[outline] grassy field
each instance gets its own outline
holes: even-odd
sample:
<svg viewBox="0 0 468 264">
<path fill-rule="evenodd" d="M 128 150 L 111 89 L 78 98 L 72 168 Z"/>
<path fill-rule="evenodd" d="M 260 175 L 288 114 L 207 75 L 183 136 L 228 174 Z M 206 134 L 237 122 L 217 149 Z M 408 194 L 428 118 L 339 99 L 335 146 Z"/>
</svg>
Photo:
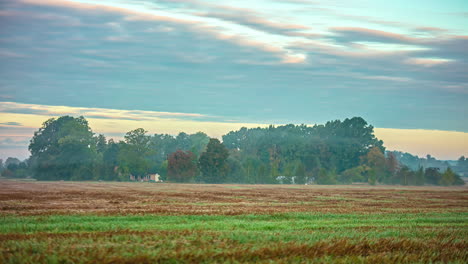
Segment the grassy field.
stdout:
<svg viewBox="0 0 468 264">
<path fill-rule="evenodd" d="M 187 184 L 42 182 L 0 181 L 0 263 L 203 263 L 207 262 L 308 263 L 426 263 L 431 262 L 468 263 L 468 188 L 365 186 L 226 185 L 193 185 Z"/>
</svg>

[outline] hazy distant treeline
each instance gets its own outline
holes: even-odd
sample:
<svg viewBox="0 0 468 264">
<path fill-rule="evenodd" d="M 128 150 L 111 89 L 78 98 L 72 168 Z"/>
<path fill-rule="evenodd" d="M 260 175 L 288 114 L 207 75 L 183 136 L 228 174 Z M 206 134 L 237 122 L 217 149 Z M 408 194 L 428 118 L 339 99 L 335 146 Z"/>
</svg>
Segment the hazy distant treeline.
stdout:
<svg viewBox="0 0 468 264">
<path fill-rule="evenodd" d="M 400 164 L 408 167 L 412 170 L 417 171 L 421 166 L 423 169 L 430 168 L 438 168 L 442 172 L 443 172 L 450 168 L 456 173 L 464 176 L 468 176 L 468 160 L 463 155 L 456 161 L 439 160 L 435 158 L 428 154 L 426 157 L 420 157 L 413 155 L 409 153 L 405 153 L 398 151 L 390 151 L 396 157 Z"/>
<path fill-rule="evenodd" d="M 459 176 L 450 169 L 443 171 L 427 166 L 409 166 L 401 165 L 402 155 L 388 151 L 386 156 L 383 142 L 375 137 L 373 127 L 360 117 L 328 122 L 324 125 L 307 126 L 301 125 L 270 126 L 266 128 L 241 129 L 236 131 L 232 131 L 222 137 L 222 143 L 217 139 L 210 138 L 204 133 L 189 134 L 181 133 L 176 136 L 164 134 L 148 135 L 144 129 L 140 128 L 128 132 L 122 141 L 107 140 L 103 135 L 95 135 L 84 117 L 63 116 L 57 119 L 48 119 L 34 135 L 29 146 L 31 156 L 26 162 L 10 164 L 3 169 L 2 175 L 9 177 L 32 177 L 39 180 L 112 180 L 123 181 L 142 178 L 150 174 L 159 174 L 164 181 L 179 182 L 232 183 L 271 184 L 279 183 L 288 184 L 331 184 L 361 182 L 387 184 L 420 185 L 426 184 L 443 185 L 464 184 Z"/>
</svg>

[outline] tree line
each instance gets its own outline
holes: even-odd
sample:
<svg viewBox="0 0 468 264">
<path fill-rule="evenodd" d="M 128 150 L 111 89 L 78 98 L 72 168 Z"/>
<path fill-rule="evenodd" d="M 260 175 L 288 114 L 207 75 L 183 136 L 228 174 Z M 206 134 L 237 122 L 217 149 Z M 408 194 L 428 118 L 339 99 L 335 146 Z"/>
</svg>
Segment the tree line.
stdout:
<svg viewBox="0 0 468 264">
<path fill-rule="evenodd" d="M 431 167 L 413 169 L 400 163 L 395 153 L 389 152 L 385 153 L 383 142 L 375 137 L 373 127 L 360 117 L 355 117 L 350 119 L 330 121 L 323 125 L 295 125 L 271 126 L 264 128 L 243 128 L 228 133 L 222 137 L 222 142 L 215 138 L 210 138 L 203 132 L 192 134 L 180 133 L 176 136 L 165 134 L 148 135 L 146 130 L 139 128 L 126 133 L 123 140 L 117 142 L 102 135 L 94 135 L 85 117 L 63 116 L 47 120 L 39 130 L 34 133 L 29 146 L 31 157 L 25 162 L 3 168 L 2 175 L 13 177 L 24 177 L 29 176 L 39 180 L 90 180 L 127 181 L 132 176 L 137 179 L 150 174 L 160 174 L 162 180 L 172 182 L 231 183 L 264 184 L 348 184 L 353 183 L 419 185 L 427 184 L 440 185 L 459 185 L 464 184 L 463 180 L 449 168 L 443 172 Z"/>
</svg>

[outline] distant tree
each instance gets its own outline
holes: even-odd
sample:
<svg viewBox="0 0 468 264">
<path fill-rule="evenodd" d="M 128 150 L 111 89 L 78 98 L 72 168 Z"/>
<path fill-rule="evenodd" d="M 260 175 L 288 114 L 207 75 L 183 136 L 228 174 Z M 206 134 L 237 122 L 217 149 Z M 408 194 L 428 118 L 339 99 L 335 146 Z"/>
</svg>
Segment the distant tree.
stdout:
<svg viewBox="0 0 468 264">
<path fill-rule="evenodd" d="M 294 173 L 296 178 L 295 179 L 295 183 L 298 184 L 305 184 L 307 181 L 307 173 L 304 164 L 301 162 L 299 162 L 296 167 L 295 169 L 295 173 Z"/>
<path fill-rule="evenodd" d="M 175 182 L 189 182 L 194 179 L 197 174 L 198 170 L 197 165 L 196 155 L 190 151 L 185 151 L 179 150 L 169 155 L 168 162 L 168 168 L 167 166 L 168 174 L 168 180 Z"/>
<path fill-rule="evenodd" d="M 322 168 L 321 168 L 316 176 L 315 181 L 317 184 L 324 185 L 330 185 L 335 184 L 337 183 L 336 179 L 336 175 L 334 171 L 327 171 L 326 169 Z"/>
<path fill-rule="evenodd" d="M 40 180 L 87 180 L 95 178 L 93 174 L 97 156 L 96 147 L 96 141 L 86 119 L 82 117 L 75 118 L 70 116 L 63 116 L 57 119 L 48 119 L 39 130 L 35 132 L 29 146 L 31 154 L 31 164 L 34 177 Z"/>
<path fill-rule="evenodd" d="M 191 147 L 191 142 L 190 137 L 187 133 L 183 132 L 180 132 L 175 139 L 176 143 L 177 149 L 184 150 L 189 150 Z"/>
<path fill-rule="evenodd" d="M 442 175 L 438 182 L 439 185 L 448 186 L 454 185 L 456 176 L 455 174 L 449 167 Z"/>
<path fill-rule="evenodd" d="M 199 156 L 205 149 L 210 139 L 205 133 L 201 132 L 197 132 L 197 133 L 189 135 L 190 145 L 190 151 L 191 151 L 197 156 Z"/>
<path fill-rule="evenodd" d="M 166 181 L 167 180 L 168 168 L 168 160 L 164 160 L 166 161 L 163 161 L 159 167 L 160 180 L 162 181 Z"/>
<path fill-rule="evenodd" d="M 386 165 L 387 169 L 390 175 L 388 176 L 392 177 L 395 177 L 399 169 L 399 163 L 394 153 L 390 152 L 388 154 L 387 152 Z"/>
<path fill-rule="evenodd" d="M 441 175 L 438 168 L 434 168 L 430 167 L 432 168 L 426 168 L 424 176 L 425 178 L 425 182 L 429 184 L 436 185 L 438 185 L 441 178 Z"/>
<path fill-rule="evenodd" d="M 366 182 L 366 174 L 369 168 L 370 167 L 364 166 L 366 165 L 363 165 L 348 169 L 341 173 L 340 176 L 339 181 L 342 183 L 349 184 L 355 182 Z"/>
<path fill-rule="evenodd" d="M 457 161 L 457 165 L 463 167 L 468 167 L 468 158 L 466 158 L 463 156 L 461 156 Z"/>
<path fill-rule="evenodd" d="M 403 185 L 413 185 L 415 184 L 411 184 L 414 182 L 415 176 L 414 172 L 408 167 L 406 166 L 402 166 L 398 172 L 396 176 L 397 178 L 397 182 L 393 182 L 395 183 Z"/>
<path fill-rule="evenodd" d="M 244 169 L 245 176 L 245 182 L 251 184 L 258 183 L 260 182 L 259 178 L 259 167 L 261 163 L 258 159 L 252 156 L 243 156 L 240 153 L 241 157 L 241 162 Z"/>
<path fill-rule="evenodd" d="M 377 181 L 377 173 L 375 169 L 373 168 L 372 168 L 367 171 L 367 175 L 368 183 L 371 185 L 376 185 Z"/>
<path fill-rule="evenodd" d="M 453 172 L 454 171 L 450 168 L 447 168 L 447 169 L 442 175 L 438 183 L 439 183 L 439 185 L 447 186 L 456 185 L 464 185 L 464 181 L 460 178 L 460 176 Z"/>
<path fill-rule="evenodd" d="M 211 138 L 207 146 L 206 151 L 202 153 L 199 159 L 199 163 L 200 169 L 202 173 L 202 181 L 209 183 L 220 183 L 225 182 L 229 167 L 228 166 L 227 159 L 229 155 L 228 151 L 224 145 L 217 139 Z"/>
<path fill-rule="evenodd" d="M 453 168 L 456 173 L 463 175 L 466 177 L 468 176 L 468 158 L 466 158 L 463 156 L 462 156 L 458 159 L 457 164 L 454 168 Z"/>
<path fill-rule="evenodd" d="M 119 154 L 121 150 L 125 144 L 125 142 L 115 143 L 113 139 L 110 139 L 107 144 L 103 153 L 102 154 L 103 171 L 101 173 L 100 178 L 104 180 L 117 180 L 121 181 L 128 180 L 127 177 L 118 173 L 119 163 Z"/>
<path fill-rule="evenodd" d="M 267 168 L 265 164 L 261 164 L 258 166 L 257 173 L 256 182 L 254 183 L 264 184 L 268 184 L 273 182 L 271 181 L 273 181 L 270 173 L 269 173 Z"/>
<path fill-rule="evenodd" d="M 421 186 L 425 184 L 425 182 L 424 171 L 422 167 L 421 167 L 416 171 L 415 176 L 415 185 L 417 185 Z"/>
<path fill-rule="evenodd" d="M 285 176 L 285 180 L 284 178 L 282 183 L 287 184 L 295 183 L 295 180 L 293 180 L 293 177 L 295 177 L 295 170 L 297 166 L 297 163 L 295 162 L 288 162 L 284 167 L 284 169 L 282 175 Z"/>
<path fill-rule="evenodd" d="M 270 166 L 270 174 L 272 179 L 276 179 L 279 175 L 279 169 L 281 160 L 279 152 L 279 150 L 276 144 L 272 144 L 274 145 L 268 149 L 269 154 Z M 274 181 L 269 181 L 265 183 L 277 183 Z"/>
<path fill-rule="evenodd" d="M 96 149 L 98 153 L 104 153 L 107 147 L 107 142 L 106 138 L 103 134 L 99 134 L 96 139 Z"/>
<path fill-rule="evenodd" d="M 365 157 L 364 164 L 368 166 L 372 171 L 369 175 L 375 176 L 375 180 L 378 182 L 382 182 L 386 180 L 387 177 L 386 172 L 386 161 L 385 157 L 380 148 L 376 147 L 372 147 Z"/>
<path fill-rule="evenodd" d="M 146 135 L 147 131 L 146 132 L 143 128 L 140 128 L 127 132 L 125 136 L 124 135 L 125 143 L 120 148 L 118 157 L 121 171 L 125 174 L 128 173 L 140 177 L 144 176 L 149 173 L 149 171 L 151 164 L 149 158 L 152 153 L 152 149 L 150 145 L 150 137 Z"/>
<path fill-rule="evenodd" d="M 453 183 L 453 185 L 465 185 L 465 181 L 457 174 L 455 174 L 455 179 Z"/>
<path fill-rule="evenodd" d="M 12 157 L 8 157 L 5 162 L 4 166 L 7 168 L 12 165 L 14 165 L 18 166 L 21 162 L 18 158 Z"/>
<path fill-rule="evenodd" d="M 5 167 L 1 169 L 0 170 L 1 173 L 3 177 L 10 178 L 25 178 L 31 175 L 30 174 L 28 163 L 28 160 L 24 161 L 20 161 L 19 159 L 11 157 L 8 157 L 5 163 Z"/>
<path fill-rule="evenodd" d="M 229 174 L 228 172 L 227 182 L 232 183 L 246 183 L 246 172 L 241 160 L 241 156 L 238 150 L 231 150 L 230 149 L 229 154 L 227 161 L 229 168 Z"/>
</svg>

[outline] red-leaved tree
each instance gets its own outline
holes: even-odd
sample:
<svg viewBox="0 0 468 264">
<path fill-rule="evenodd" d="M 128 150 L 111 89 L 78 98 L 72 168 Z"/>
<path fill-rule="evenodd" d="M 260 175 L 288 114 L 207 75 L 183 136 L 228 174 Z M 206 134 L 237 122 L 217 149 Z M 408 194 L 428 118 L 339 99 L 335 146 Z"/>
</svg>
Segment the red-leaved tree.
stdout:
<svg viewBox="0 0 468 264">
<path fill-rule="evenodd" d="M 177 150 L 177 151 L 169 155 L 168 160 L 168 180 L 174 182 L 188 182 L 192 180 L 196 175 L 198 171 L 197 164 L 197 159 L 195 154 L 190 151 Z"/>
</svg>

